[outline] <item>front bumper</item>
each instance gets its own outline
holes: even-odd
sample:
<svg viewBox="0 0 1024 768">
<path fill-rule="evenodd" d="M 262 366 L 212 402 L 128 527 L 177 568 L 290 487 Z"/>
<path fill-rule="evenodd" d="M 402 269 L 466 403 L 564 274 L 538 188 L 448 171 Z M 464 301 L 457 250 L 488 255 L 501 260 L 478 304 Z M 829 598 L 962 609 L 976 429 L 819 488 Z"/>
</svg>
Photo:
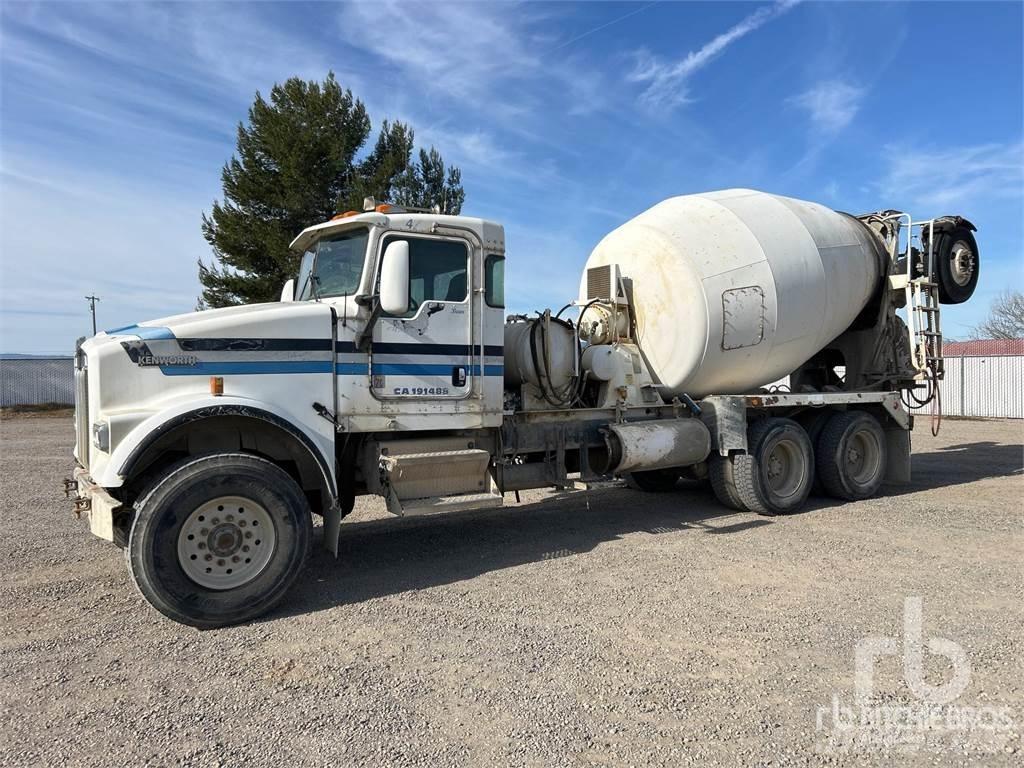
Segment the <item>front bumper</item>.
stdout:
<svg viewBox="0 0 1024 768">
<path fill-rule="evenodd" d="M 108 493 L 107 490 L 95 484 L 86 469 L 81 466 L 76 466 L 72 478 L 64 481 L 66 495 L 74 498 L 74 511 L 79 517 L 83 511 L 88 515 L 91 533 L 102 539 L 115 542 L 115 521 L 124 510 L 124 505 Z"/>
</svg>

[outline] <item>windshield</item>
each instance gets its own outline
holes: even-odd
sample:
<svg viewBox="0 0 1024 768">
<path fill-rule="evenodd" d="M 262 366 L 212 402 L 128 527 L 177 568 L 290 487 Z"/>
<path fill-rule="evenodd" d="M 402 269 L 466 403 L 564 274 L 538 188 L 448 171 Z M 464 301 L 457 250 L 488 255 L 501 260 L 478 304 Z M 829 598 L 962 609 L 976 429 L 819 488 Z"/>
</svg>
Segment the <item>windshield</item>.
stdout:
<svg viewBox="0 0 1024 768">
<path fill-rule="evenodd" d="M 299 291 L 295 300 L 306 300 L 315 297 L 353 295 L 357 292 L 364 264 L 369 232 L 364 227 L 323 238 L 303 254 L 297 281 Z"/>
</svg>

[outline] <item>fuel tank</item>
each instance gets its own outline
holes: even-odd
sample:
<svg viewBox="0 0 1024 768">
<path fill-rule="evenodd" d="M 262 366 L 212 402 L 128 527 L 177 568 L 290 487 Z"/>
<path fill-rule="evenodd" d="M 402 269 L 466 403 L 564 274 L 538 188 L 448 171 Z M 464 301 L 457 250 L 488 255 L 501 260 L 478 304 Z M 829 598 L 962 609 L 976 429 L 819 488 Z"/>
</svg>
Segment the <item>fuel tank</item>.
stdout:
<svg viewBox="0 0 1024 768">
<path fill-rule="evenodd" d="M 848 328 L 878 290 L 886 257 L 881 240 L 861 221 L 818 204 L 752 190 L 735 189 L 670 198 L 645 211 L 608 234 L 591 253 L 581 280 L 580 299 L 588 297 L 588 269 L 615 264 L 632 302 L 637 342 L 665 397 L 686 393 L 692 396 L 745 393 L 787 375 Z"/>
</svg>

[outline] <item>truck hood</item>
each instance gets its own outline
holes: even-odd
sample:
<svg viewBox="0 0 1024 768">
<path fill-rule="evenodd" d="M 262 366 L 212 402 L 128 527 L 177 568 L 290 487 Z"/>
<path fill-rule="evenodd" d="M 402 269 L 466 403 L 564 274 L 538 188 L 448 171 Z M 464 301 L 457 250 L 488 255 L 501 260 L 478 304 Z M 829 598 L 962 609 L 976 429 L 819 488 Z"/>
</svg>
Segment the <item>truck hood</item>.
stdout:
<svg viewBox="0 0 1024 768">
<path fill-rule="evenodd" d="M 214 309 L 175 315 L 108 330 L 93 337 L 97 343 L 104 339 L 123 341 L 123 337 L 133 337 L 147 341 L 169 340 L 189 338 L 210 339 L 330 339 L 332 335 L 331 304 L 303 300 L 303 302 L 275 302 Z"/>
<path fill-rule="evenodd" d="M 174 315 L 107 330 L 97 335 L 116 336 L 132 336 L 151 337 L 163 330 L 171 332 L 169 336 L 180 337 L 207 336 L 211 330 L 245 327 L 265 317 L 279 317 L 281 309 L 288 309 L 303 305 L 292 302 L 272 302 L 256 304 L 244 305 L 196 311 Z"/>
</svg>

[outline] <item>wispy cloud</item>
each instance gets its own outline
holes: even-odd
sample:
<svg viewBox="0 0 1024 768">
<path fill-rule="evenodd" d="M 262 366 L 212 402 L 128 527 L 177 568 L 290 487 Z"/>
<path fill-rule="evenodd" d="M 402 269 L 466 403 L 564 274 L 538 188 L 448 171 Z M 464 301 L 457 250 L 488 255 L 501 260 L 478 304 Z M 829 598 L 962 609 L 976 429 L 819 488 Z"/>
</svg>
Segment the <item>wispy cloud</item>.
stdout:
<svg viewBox="0 0 1024 768">
<path fill-rule="evenodd" d="M 540 66 L 540 59 L 527 45 L 525 31 L 529 18 L 527 13 L 508 13 L 508 6 L 479 3 L 434 3 L 421 5 L 414 14 L 394 0 L 372 3 L 355 3 L 343 6 L 340 11 L 339 28 L 342 39 L 349 45 L 368 51 L 398 69 L 405 84 L 412 83 L 430 93 L 440 94 L 459 100 L 485 100 L 491 107 L 507 99 L 508 94 L 499 95 L 492 90 L 493 83 L 520 80 L 536 72 Z"/>
<path fill-rule="evenodd" d="M 975 208 L 987 201 L 1021 199 L 1024 191 L 1024 142 L 998 143 L 936 149 L 916 149 L 911 147 L 891 145 L 885 148 L 890 166 L 879 185 L 886 196 L 903 204 L 945 212 L 959 206 Z"/>
<path fill-rule="evenodd" d="M 832 79 L 819 82 L 806 91 L 794 97 L 790 101 L 807 112 L 815 130 L 825 134 L 835 134 L 842 130 L 853 120 L 860 108 L 866 89 L 841 79 Z"/>
<path fill-rule="evenodd" d="M 540 115 L 554 107 L 558 113 L 573 116 L 589 115 L 603 109 L 610 101 L 610 89 L 604 69 L 583 50 L 568 54 L 564 49 L 583 39 L 592 39 L 603 31 L 650 8 L 653 2 L 598 25 L 558 44 L 557 23 L 563 12 L 538 4 L 439 2 L 419 6 L 415 14 L 408 13 L 407 6 L 395 0 L 382 0 L 376 3 L 351 3 L 339 9 L 339 32 L 342 42 L 369 55 L 379 69 L 380 77 L 419 97 L 425 95 L 453 107 L 481 114 L 504 117 L 504 129 L 533 141 L 539 137 L 530 134 Z"/>
<path fill-rule="evenodd" d="M 779 0 L 773 4 L 758 9 L 727 30 L 721 33 L 695 51 L 690 51 L 682 60 L 675 62 L 663 61 L 646 50 L 641 50 L 636 54 L 637 62 L 632 72 L 626 78 L 630 82 L 647 84 L 639 98 L 641 104 L 654 109 L 671 109 L 689 102 L 689 79 L 722 53 L 735 42 L 791 9 L 800 0 Z"/>
</svg>

